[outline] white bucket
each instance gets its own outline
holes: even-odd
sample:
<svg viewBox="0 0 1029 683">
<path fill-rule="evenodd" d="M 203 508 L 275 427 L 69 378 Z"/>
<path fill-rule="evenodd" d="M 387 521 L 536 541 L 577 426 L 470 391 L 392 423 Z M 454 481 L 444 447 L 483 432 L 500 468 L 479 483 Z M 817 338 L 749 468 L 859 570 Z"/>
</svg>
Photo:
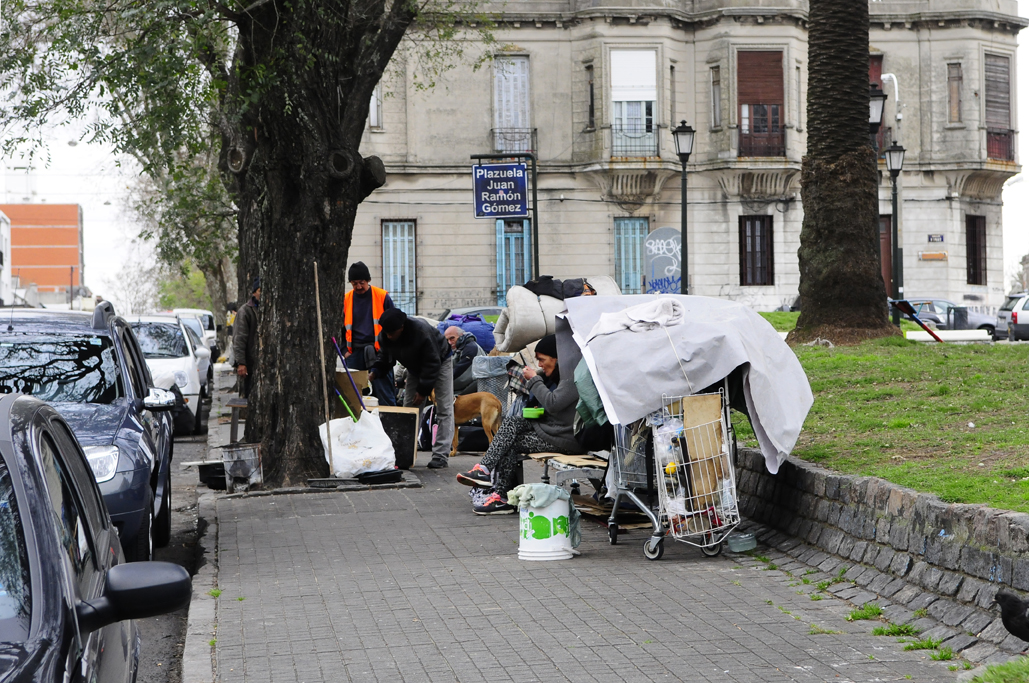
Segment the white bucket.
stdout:
<svg viewBox="0 0 1029 683">
<path fill-rule="evenodd" d="M 572 558 L 574 554 L 572 550 L 569 525 L 570 510 L 569 501 L 559 498 L 544 508 L 520 508 L 519 559 L 531 561 L 562 560 Z"/>
</svg>

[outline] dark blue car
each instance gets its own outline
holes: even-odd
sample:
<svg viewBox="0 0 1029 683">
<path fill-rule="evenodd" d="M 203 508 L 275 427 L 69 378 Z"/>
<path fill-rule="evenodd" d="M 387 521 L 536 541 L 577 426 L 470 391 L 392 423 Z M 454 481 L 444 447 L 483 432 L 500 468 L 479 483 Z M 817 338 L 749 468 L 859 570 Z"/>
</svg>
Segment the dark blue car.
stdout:
<svg viewBox="0 0 1029 683">
<path fill-rule="evenodd" d="M 109 302 L 103 302 L 91 313 L 18 308 L 0 318 L 0 393 L 30 394 L 51 404 L 67 421 L 84 450 L 129 561 L 151 560 L 153 548 L 167 545 L 171 528 L 171 463 L 173 452 L 170 393 L 154 389 L 148 368 L 129 325 L 117 315 Z"/>
<path fill-rule="evenodd" d="M 130 683 L 135 680 L 140 656 L 140 631 L 132 620 L 174 611 L 188 604 L 191 593 L 190 577 L 184 568 L 164 562 L 125 563 L 119 540 L 84 455 L 63 418 L 51 407 L 31 397 L 10 395 L 0 398 L 0 680 L 9 683 L 54 683 L 62 681 L 89 683 Z"/>
</svg>

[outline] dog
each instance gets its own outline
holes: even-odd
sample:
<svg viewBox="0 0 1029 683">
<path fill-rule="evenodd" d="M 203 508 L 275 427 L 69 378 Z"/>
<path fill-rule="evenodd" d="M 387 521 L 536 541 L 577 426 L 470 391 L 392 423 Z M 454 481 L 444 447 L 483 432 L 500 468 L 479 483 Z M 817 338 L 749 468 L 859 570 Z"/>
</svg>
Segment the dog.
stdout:
<svg viewBox="0 0 1029 683">
<path fill-rule="evenodd" d="M 476 417 L 481 417 L 482 426 L 490 445 L 501 421 L 502 405 L 499 399 L 491 393 L 485 392 L 479 392 L 455 397 L 454 412 L 455 429 L 451 453 L 451 457 L 456 454 L 458 441 L 458 426 L 469 422 Z"/>
</svg>

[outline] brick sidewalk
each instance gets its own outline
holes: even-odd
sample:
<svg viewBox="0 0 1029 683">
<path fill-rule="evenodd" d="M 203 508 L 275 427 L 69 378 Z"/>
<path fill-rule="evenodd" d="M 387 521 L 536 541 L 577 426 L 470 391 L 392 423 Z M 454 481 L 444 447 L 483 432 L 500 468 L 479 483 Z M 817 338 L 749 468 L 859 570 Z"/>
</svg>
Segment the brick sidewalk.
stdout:
<svg viewBox="0 0 1029 683">
<path fill-rule="evenodd" d="M 645 531 L 622 536 L 619 546 L 609 546 L 606 528 L 584 520 L 582 557 L 556 562 L 524 562 L 517 559 L 517 516 L 479 517 L 472 514 L 466 488 L 455 483 L 453 475 L 476 461 L 462 456 L 440 473 L 416 468 L 425 488 L 220 499 L 217 504 L 218 527 L 217 676 L 223 682 L 407 681 L 701 681 L 954 681 L 947 662 L 932 662 L 926 652 L 905 652 L 895 638 L 871 636 L 873 621 L 845 622 L 852 605 L 831 596 L 813 602 L 808 595 L 815 589 L 746 556 L 705 558 L 696 549 L 667 541 L 663 560 L 651 563 L 641 555 Z M 811 635 L 812 624 L 841 634 Z"/>
</svg>

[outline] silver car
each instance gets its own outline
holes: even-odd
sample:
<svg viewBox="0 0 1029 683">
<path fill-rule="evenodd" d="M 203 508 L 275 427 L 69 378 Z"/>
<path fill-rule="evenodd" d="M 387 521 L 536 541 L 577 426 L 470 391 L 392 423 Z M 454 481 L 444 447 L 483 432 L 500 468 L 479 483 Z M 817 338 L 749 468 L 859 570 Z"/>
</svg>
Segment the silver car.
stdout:
<svg viewBox="0 0 1029 683">
<path fill-rule="evenodd" d="M 929 297 L 910 297 L 908 300 L 923 320 L 927 318 L 937 321 L 937 328 L 947 330 L 953 323 L 951 310 L 959 305 L 944 299 Z M 989 315 L 969 310 L 967 311 L 969 329 L 977 329 L 986 330 L 992 338 L 997 339 L 997 329 L 1003 333 L 1004 328 L 998 326 L 998 318 Z M 927 313 L 933 315 L 922 317 Z"/>
<path fill-rule="evenodd" d="M 998 312 L 997 330 L 1000 335 L 1005 336 L 1011 341 L 1015 341 L 1029 339 L 1029 292 L 1009 294 Z"/>
</svg>

